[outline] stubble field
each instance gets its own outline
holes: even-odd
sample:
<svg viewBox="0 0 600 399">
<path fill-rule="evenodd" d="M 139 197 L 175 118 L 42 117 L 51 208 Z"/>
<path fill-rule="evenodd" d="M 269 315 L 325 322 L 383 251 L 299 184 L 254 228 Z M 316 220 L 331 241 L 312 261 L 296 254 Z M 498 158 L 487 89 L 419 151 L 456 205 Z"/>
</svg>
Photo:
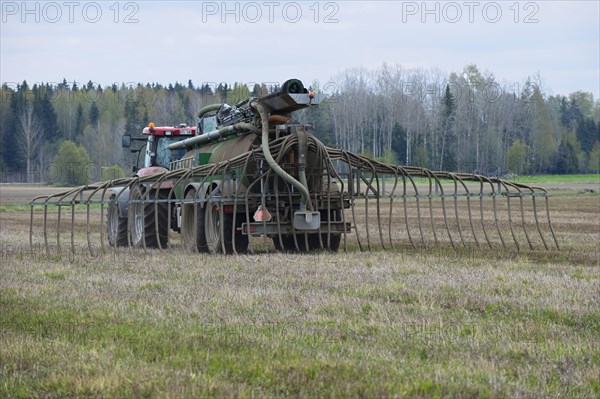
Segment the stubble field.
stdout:
<svg viewBox="0 0 600 399">
<path fill-rule="evenodd" d="M 479 249 L 473 246 L 455 251 L 446 244 L 424 250 L 407 246 L 385 251 L 304 254 L 284 254 L 267 251 L 244 256 L 213 256 L 183 253 L 175 248 L 168 252 L 120 250 L 102 254 L 79 251 L 74 256 L 47 254 L 38 247 L 28 250 L 29 209 L 18 205 L 32 192 L 1 185 L 0 242 L 0 397 L 201 397 L 205 396 L 276 397 L 442 397 L 599 397 L 600 391 L 600 200 L 597 176 L 586 182 L 542 181 L 552 194 L 550 212 L 561 250 Z"/>
</svg>

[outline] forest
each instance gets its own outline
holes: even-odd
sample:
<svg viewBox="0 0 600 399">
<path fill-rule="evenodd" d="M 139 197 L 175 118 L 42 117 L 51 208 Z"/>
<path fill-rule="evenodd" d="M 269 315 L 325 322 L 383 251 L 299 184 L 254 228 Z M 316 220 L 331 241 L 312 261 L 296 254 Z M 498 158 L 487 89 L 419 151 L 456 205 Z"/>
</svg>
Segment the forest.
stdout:
<svg viewBox="0 0 600 399">
<path fill-rule="evenodd" d="M 328 94 L 327 100 L 319 106 L 295 112 L 295 120 L 312 125 L 312 132 L 327 145 L 344 148 L 389 163 L 427 167 L 431 169 L 483 174 L 492 176 L 547 174 L 600 173 L 600 101 L 589 92 L 579 91 L 562 96 L 546 92 L 540 76 L 528 77 L 521 82 L 509 83 L 499 82 L 492 73 L 480 71 L 476 65 L 467 65 L 461 72 L 444 73 L 436 69 L 407 69 L 398 64 L 384 64 L 376 69 L 354 68 L 340 73 L 327 83 L 305 82 L 314 91 Z M 187 84 L 133 83 L 117 83 L 104 87 L 91 81 L 82 84 L 64 79 L 61 83 L 4 83 L 0 89 L 0 182 L 17 183 L 80 184 L 128 175 L 135 160 L 134 154 L 121 148 L 121 137 L 126 132 L 136 137 L 150 121 L 159 126 L 195 124 L 197 111 L 204 105 L 221 102 L 233 104 L 250 96 L 260 96 L 277 89 L 277 84 L 203 83 L 196 85 L 190 79 Z"/>
</svg>

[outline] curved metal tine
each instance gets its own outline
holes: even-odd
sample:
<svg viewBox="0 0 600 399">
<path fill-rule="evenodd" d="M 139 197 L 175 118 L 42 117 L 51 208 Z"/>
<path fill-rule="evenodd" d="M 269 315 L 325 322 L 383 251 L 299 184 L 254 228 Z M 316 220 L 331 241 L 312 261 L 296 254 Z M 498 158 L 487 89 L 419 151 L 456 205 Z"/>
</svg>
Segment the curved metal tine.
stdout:
<svg viewBox="0 0 600 399">
<path fill-rule="evenodd" d="M 542 188 L 529 186 L 527 185 L 522 185 L 518 184 L 519 187 L 530 190 L 530 195 L 532 199 L 532 204 L 535 224 L 536 224 L 537 231 L 541 239 L 545 249 L 549 251 L 549 248 L 540 227 L 537 211 L 537 207 L 536 196 L 538 195 L 538 191 L 542 191 L 546 197 L 547 191 Z"/>
<path fill-rule="evenodd" d="M 50 252 L 48 240 L 48 228 L 47 224 L 48 208 L 48 198 L 47 198 L 44 204 L 44 231 L 43 236 L 44 234 L 44 243 L 47 257 L 48 255 L 49 257 L 50 253 Z"/>
<path fill-rule="evenodd" d="M 453 200 L 454 204 L 456 221 L 460 239 L 462 244 L 465 249 L 467 246 L 464 240 L 461 227 L 460 225 L 460 221 L 458 207 L 458 184 L 456 176 L 452 173 L 448 173 L 448 176 L 453 180 L 454 190 Z"/>
<path fill-rule="evenodd" d="M 541 230 L 541 228 L 539 222 L 537 211 L 537 205 L 536 200 L 537 192 L 535 192 L 533 188 L 530 188 L 532 193 L 532 203 L 534 215 L 534 218 L 536 225 L 537 230 L 539 235 L 546 250 L 549 250 L 549 248 Z"/>
<path fill-rule="evenodd" d="M 470 198 L 472 195 L 467 186 L 463 180 L 460 174 L 454 175 L 461 184 L 465 191 L 466 198 L 467 204 L 467 209 L 469 222 L 472 234 L 476 243 L 477 248 L 480 248 L 480 244 L 476 234 L 472 219 L 472 215 L 471 208 Z M 471 180 L 472 176 L 467 176 L 468 179 Z"/>
<path fill-rule="evenodd" d="M 483 195 L 484 197 L 483 189 L 484 185 L 480 175 L 472 174 L 470 175 L 465 175 L 464 178 L 465 180 L 479 183 L 479 194 L 477 194 L 470 192 L 467 197 L 468 201 L 467 202 L 469 209 L 469 221 L 471 224 L 471 230 L 473 233 L 473 237 L 475 237 L 475 241 L 477 244 L 477 248 L 481 248 L 477 234 L 475 229 L 475 225 L 472 220 L 471 214 L 470 197 L 479 197 L 479 206 L 480 218 L 481 226 L 483 230 L 483 235 L 487 244 L 489 248 L 492 248 L 492 244 L 489 239 L 487 233 L 485 229 L 485 225 L 483 211 Z"/>
<path fill-rule="evenodd" d="M 32 204 L 30 204 L 30 219 L 29 238 L 29 244 L 30 250 L 32 253 L 33 249 L 33 225 L 34 205 Z"/>
<path fill-rule="evenodd" d="M 433 198 L 434 194 L 433 189 L 433 181 L 437 181 L 437 178 L 435 178 L 430 170 L 426 169 L 421 169 L 421 175 L 428 180 L 428 199 L 430 219 L 432 232 L 434 238 L 434 242 L 436 245 L 440 243 L 439 242 L 436 231 L 434 219 L 433 208 Z"/>
<path fill-rule="evenodd" d="M 425 240 L 422 223 L 422 219 L 420 209 L 420 193 L 418 189 L 418 187 L 411 176 L 407 174 L 407 177 L 410 181 L 415 191 L 415 195 L 417 211 L 417 218 L 422 244 L 424 248 L 427 248 L 426 240 Z"/>
<path fill-rule="evenodd" d="M 270 174 L 271 170 L 263 171 L 261 166 L 260 172 L 257 176 L 247 187 L 245 191 L 245 195 L 244 199 L 247 213 L 247 219 L 249 222 L 251 217 L 250 214 L 249 197 L 252 190 L 255 185 L 259 184 L 262 179 L 267 179 Z M 264 198 L 261 194 L 261 205 L 265 207 Z M 266 222 L 263 217 L 263 228 L 265 228 Z M 266 235 L 264 238 L 264 243 L 266 243 Z M 283 248 L 283 245 L 280 238 L 280 243 Z M 279 235 L 281 238 L 281 233 L 279 230 Z M 291 202 L 291 196 L 290 199 Z"/>
<path fill-rule="evenodd" d="M 496 180 L 506 191 L 506 195 L 508 216 L 510 231 L 518 251 L 520 251 L 520 246 L 517 239 L 516 235 L 514 231 L 512 219 L 511 204 L 510 199 L 511 195 L 510 191 L 504 181 L 500 179 L 496 179 Z"/>
<path fill-rule="evenodd" d="M 394 174 L 394 183 L 391 191 L 389 195 L 389 201 L 390 199 L 389 208 L 388 230 L 390 246 L 392 249 L 394 248 L 392 236 L 393 211 L 393 202 L 397 186 L 398 186 L 398 169 L 402 169 L 401 167 L 397 166 L 393 168 L 390 167 Z"/>
<path fill-rule="evenodd" d="M 103 236 L 103 217 L 104 195 L 108 187 L 113 186 L 113 180 L 109 180 L 101 183 L 89 194 L 87 198 L 84 202 L 86 206 L 86 234 L 89 252 L 91 257 L 95 256 L 92 248 L 90 228 L 90 206 L 92 202 L 92 198 L 98 191 L 103 190 L 102 197 L 100 203 L 101 206 L 100 213 L 101 218 L 100 223 L 101 247 L 104 253 Z"/>
<path fill-rule="evenodd" d="M 58 209 L 57 232 L 57 247 L 58 255 L 62 255 L 62 249 L 60 241 L 60 228 L 62 215 L 61 208 L 61 204 L 65 198 L 66 198 L 75 192 L 76 194 L 78 191 L 77 187 L 76 189 L 70 190 L 65 193 L 58 194 L 56 195 L 60 197 L 59 198 L 57 202 Z"/>
<path fill-rule="evenodd" d="M 412 235 L 410 231 L 410 226 L 408 213 L 407 206 L 407 198 L 408 194 L 407 191 L 406 178 L 404 178 L 403 181 L 403 204 L 404 216 L 407 233 L 408 238 L 411 245 L 416 250 L 416 246 L 412 238 Z M 418 191 L 414 185 L 414 180 L 410 179 L 415 189 L 415 193 L 418 194 Z"/>
<path fill-rule="evenodd" d="M 204 202 L 205 198 L 200 198 L 201 193 L 200 190 L 195 190 L 194 195 L 193 201 L 194 211 L 194 219 L 193 228 L 194 236 L 193 234 L 194 240 L 194 244 L 192 245 L 192 249 L 194 253 L 199 253 L 200 250 L 196 244 L 199 231 L 198 229 L 202 227 L 197 223 L 198 217 L 198 212 L 202 212 L 202 211 L 206 212 L 206 208 L 207 204 L 203 205 L 202 209 L 198 209 L 199 202 Z M 203 177 L 199 187 L 203 187 L 206 183 L 209 176 L 209 173 Z M 195 177 L 197 171 L 194 169 L 192 169 L 191 178 Z"/>
<path fill-rule="evenodd" d="M 493 183 L 492 180 L 484 176 L 481 176 L 482 180 L 483 179 L 490 184 L 490 187 L 492 191 L 491 195 L 492 199 L 492 203 L 493 207 L 494 217 L 496 228 L 502 244 L 503 248 L 506 249 L 506 244 L 504 239 L 499 225 L 499 221 L 498 217 L 497 210 L 496 198 L 500 193 L 496 191 Z"/>
<path fill-rule="evenodd" d="M 225 186 L 224 188 L 225 180 L 225 170 L 219 166 L 220 175 L 221 174 L 220 178 L 221 184 L 219 196 L 218 200 L 219 220 L 223 221 L 225 216 L 224 211 L 224 194 Z M 222 254 L 228 254 L 225 246 L 225 237 L 224 224 L 222 221 L 219 226 L 221 240 L 221 248 Z M 211 198 L 212 196 L 212 189 L 211 191 Z"/>
<path fill-rule="evenodd" d="M 481 176 L 479 175 L 473 175 L 473 177 L 479 181 L 480 185 L 479 199 L 480 213 L 480 219 L 485 239 L 490 249 L 493 248 L 493 247 L 487 233 L 485 225 L 484 210 L 484 204 L 483 200 L 484 196 L 484 182 Z"/>
<path fill-rule="evenodd" d="M 238 212 L 239 185 L 241 182 L 239 176 L 247 176 L 247 168 L 249 160 L 250 155 L 252 155 L 254 151 L 248 151 L 246 154 L 246 158 L 244 162 L 244 165 L 241 172 L 236 181 L 235 185 L 234 190 L 231 194 L 234 199 L 233 206 L 233 216 L 234 214 L 233 226 L 236 226 L 236 219 Z M 235 237 L 233 237 L 233 249 L 235 254 L 237 254 L 237 250 L 235 242 Z M 276 198 L 276 203 L 278 203 L 278 191 L 277 189 L 275 194 Z M 249 223 L 251 221 L 246 217 L 246 223 Z M 249 214 L 248 210 L 246 209 L 244 214 Z M 250 238 L 250 233 L 248 228 L 248 238 Z M 247 202 L 246 203 L 246 208 L 247 208 Z"/>
<path fill-rule="evenodd" d="M 369 218 L 368 205 L 369 197 L 368 193 L 369 189 L 372 191 L 375 198 L 376 206 L 376 216 L 378 227 L 379 236 L 382 247 L 385 249 L 383 237 L 382 233 L 380 211 L 380 183 L 379 175 L 376 170 L 374 166 L 374 162 L 362 156 L 364 162 L 366 162 L 370 170 L 371 174 L 369 181 L 367 184 L 367 189 L 365 193 L 365 206 L 366 204 L 365 222 L 368 227 Z M 369 250 L 371 250 L 370 238 L 370 234 L 367 232 L 367 238 Z M 375 187 L 373 187 L 373 183 L 375 180 Z"/>
<path fill-rule="evenodd" d="M 334 216 L 331 211 L 331 182 L 332 180 L 331 175 L 328 171 L 329 171 L 329 166 L 330 165 L 326 164 L 327 168 L 320 168 L 320 181 L 323 181 L 323 174 L 326 170 L 327 174 L 325 177 L 327 182 L 326 187 L 326 207 L 325 211 L 327 215 L 327 227 L 326 240 L 324 244 L 323 240 L 323 236 L 321 227 L 319 225 L 319 232 L 318 236 L 321 249 L 327 248 L 331 248 L 331 220 Z M 318 154 L 317 159 L 321 159 L 323 163 L 324 162 L 329 162 L 326 152 L 322 146 L 317 146 L 317 152 Z M 317 204 L 316 192 L 315 195 L 315 199 L 314 203 Z M 313 140 L 311 139 L 309 142 Z"/>
<path fill-rule="evenodd" d="M 335 177 L 339 181 L 340 187 L 340 198 L 341 220 L 344 227 L 345 225 L 345 216 L 343 200 L 343 195 L 345 187 L 343 180 L 335 168 L 331 159 L 329 149 L 325 147 L 325 154 L 328 160 L 329 174 Z M 343 230 L 344 244 L 344 251 L 347 252 L 347 235 L 345 227 Z"/>
<path fill-rule="evenodd" d="M 161 201 L 159 196 L 161 184 L 167 179 L 169 172 L 164 172 L 157 176 L 154 176 L 158 179 L 152 184 L 156 187 L 154 195 L 153 208 L 154 212 L 154 224 L 156 239 L 158 246 L 159 250 L 163 250 L 163 249 L 160 237 L 159 214 L 159 204 Z M 170 219 L 171 218 L 167 217 L 167 237 L 170 230 Z M 170 208 L 169 197 L 167 199 L 167 208 Z M 149 197 L 152 190 L 148 190 Z"/>
<path fill-rule="evenodd" d="M 544 196 L 545 200 L 547 218 L 549 227 L 554 241 L 556 246 L 556 249 L 559 250 L 560 248 L 557 240 L 551 223 L 549 207 L 549 203 L 548 196 L 546 190 L 544 190 L 545 194 Z"/>
<path fill-rule="evenodd" d="M 382 247 L 382 249 L 386 249 L 383 236 L 383 232 L 381 222 L 381 201 L 382 189 L 379 174 L 375 169 L 373 165 L 373 171 L 374 177 L 376 184 L 376 188 L 377 192 L 375 193 L 376 199 L 376 208 L 377 222 L 380 240 Z M 385 180 L 385 175 L 381 178 Z"/>
<path fill-rule="evenodd" d="M 382 185 L 379 184 L 378 173 L 376 174 L 377 178 L 377 187 L 378 195 L 376 196 L 377 200 L 377 216 L 379 231 L 382 246 L 383 250 L 385 247 L 382 227 L 381 225 L 382 221 L 381 212 L 381 199 L 386 198 L 385 187 L 385 180 L 387 175 L 388 174 L 384 172 L 389 172 L 393 173 L 395 178 L 394 187 L 391 193 L 395 190 L 397 183 L 397 168 L 390 165 L 379 162 L 373 162 L 373 166 L 377 166 L 376 170 L 383 174 L 382 178 Z M 388 226 L 388 230 L 390 245 L 393 249 L 391 226 L 392 208 L 393 200 L 393 195 L 389 195 L 390 204 L 390 208 Z"/>
<path fill-rule="evenodd" d="M 180 172 L 172 177 L 177 179 L 173 184 L 169 192 L 168 198 L 175 198 L 175 192 L 176 188 L 186 180 L 193 171 L 193 168 L 189 167 L 185 167 L 187 168 L 177 169 L 176 172 Z M 168 226 L 169 230 L 171 229 L 172 209 L 171 205 L 168 208 Z M 180 203 L 182 208 L 185 200 L 185 190 L 184 186 L 181 190 L 182 195 Z M 183 242 L 183 238 L 182 234 L 179 234 L 181 246 L 184 247 Z"/>
<path fill-rule="evenodd" d="M 436 179 L 436 183 L 437 183 L 440 190 L 440 195 L 445 226 L 446 228 L 447 234 L 450 240 L 452 246 L 456 251 L 456 246 L 452 237 L 449 226 L 447 218 L 447 215 L 445 205 L 445 195 L 444 190 L 438 175 L 440 175 L 444 176 L 445 175 L 439 172 L 432 172 Z"/>
<path fill-rule="evenodd" d="M 71 245 L 71 249 L 69 259 L 72 263 L 74 261 L 75 255 L 74 231 L 75 221 L 75 203 L 74 199 L 77 194 L 75 194 L 71 201 L 71 240 L 70 238 Z"/>
<path fill-rule="evenodd" d="M 80 196 L 82 200 L 83 200 L 83 193 L 89 189 L 87 185 L 80 188 L 78 192 L 73 195 L 71 202 L 71 256 L 70 261 L 73 262 L 75 257 L 75 244 L 74 240 L 75 228 L 75 212 L 76 196 Z M 85 226 L 88 227 L 89 225 L 89 219 Z M 89 204 L 87 207 L 89 211 Z M 82 201 L 85 203 L 86 201 Z"/>
<path fill-rule="evenodd" d="M 364 250 L 362 244 L 360 237 L 360 234 L 356 220 L 355 204 L 354 181 L 353 172 L 352 174 L 353 163 L 351 162 L 350 155 L 347 151 L 343 151 L 342 154 L 348 166 L 348 186 L 350 201 L 350 207 L 352 215 L 352 223 L 354 224 L 356 237 L 360 252 Z"/>
<path fill-rule="evenodd" d="M 373 176 L 371 176 L 371 178 L 368 183 L 365 179 L 361 179 L 366 182 L 367 187 L 366 187 L 364 196 L 365 206 L 365 222 L 367 242 L 367 247 L 370 252 L 372 250 L 371 245 L 370 233 L 369 224 L 369 202 L 368 193 L 370 189 L 372 181 L 373 181 Z M 361 178 L 363 177 L 358 177 Z"/>
<path fill-rule="evenodd" d="M 137 177 L 132 178 L 128 185 L 116 196 L 115 201 L 116 203 L 121 194 L 129 188 L 129 189 L 135 184 L 139 184 L 140 180 L 139 176 L 135 176 Z M 132 248 L 131 233 L 131 223 L 133 223 L 131 219 L 128 214 L 127 221 L 127 225 L 128 223 L 127 230 L 128 244 L 128 248 Z M 129 197 L 128 202 L 128 209 L 130 209 L 131 205 L 131 200 Z M 116 251 L 116 247 L 115 245 L 115 249 Z M 144 248 L 145 250 L 145 245 Z"/>
<path fill-rule="evenodd" d="M 533 200 L 534 215 L 538 231 L 546 249 L 549 249 L 544 238 L 538 223 L 537 214 L 537 204 L 535 199 L 539 191 L 544 196 L 546 209 L 546 213 L 548 224 L 556 249 L 560 249 L 551 222 L 549 210 L 549 203 L 548 194 L 547 190 L 541 187 L 524 185 L 515 183 L 512 183 L 520 187 L 530 189 Z"/>
<path fill-rule="evenodd" d="M 510 186 L 515 188 L 518 192 L 521 214 L 521 219 L 523 227 L 523 230 L 530 249 L 534 249 L 528 233 L 526 225 L 525 216 L 523 197 L 524 195 L 519 186 L 519 185 L 509 182 L 505 181 L 506 184 Z"/>
<path fill-rule="evenodd" d="M 250 209 L 248 199 L 248 194 L 250 190 L 250 186 L 256 183 L 258 179 L 255 180 L 249 184 L 244 193 L 244 203 L 246 219 L 248 226 L 251 222 L 250 215 Z M 244 162 L 243 170 L 242 171 L 241 176 L 247 176 L 247 169 L 249 165 L 251 159 L 256 159 L 254 148 L 253 150 L 247 152 Z M 280 226 L 278 222 L 278 233 L 280 237 L 281 235 Z M 250 234 L 250 228 L 248 227 L 248 238 L 250 239 L 251 235 Z M 237 201 L 234 204 L 234 212 L 236 211 Z M 277 203 L 279 202 L 277 199 Z M 276 216 L 279 217 L 279 215 Z"/>
<path fill-rule="evenodd" d="M 39 200 L 43 198 L 46 204 L 47 204 L 48 196 L 46 195 L 42 195 L 44 196 L 38 196 L 33 199 L 30 203 L 30 231 L 29 240 L 30 248 L 30 252 L 33 253 L 33 229 L 34 213 L 34 209 L 35 203 Z M 44 219 L 44 232 L 46 229 L 46 224 Z M 48 250 L 47 245 L 47 239 L 46 242 L 46 250 Z"/>
</svg>

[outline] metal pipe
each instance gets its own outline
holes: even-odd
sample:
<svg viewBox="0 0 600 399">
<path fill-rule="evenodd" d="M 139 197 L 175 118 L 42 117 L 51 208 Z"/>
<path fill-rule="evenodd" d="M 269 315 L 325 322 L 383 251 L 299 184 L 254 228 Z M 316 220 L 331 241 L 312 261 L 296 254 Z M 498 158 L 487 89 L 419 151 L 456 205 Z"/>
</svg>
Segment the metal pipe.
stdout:
<svg viewBox="0 0 600 399">
<path fill-rule="evenodd" d="M 244 122 L 240 122 L 214 131 L 205 133 L 201 135 L 193 137 L 177 142 L 170 144 L 167 148 L 170 150 L 182 149 L 187 147 L 191 147 L 195 145 L 204 144 L 218 139 L 235 132 L 244 130 L 258 133 L 259 131 L 254 125 Z"/>
<path fill-rule="evenodd" d="M 270 151 L 269 144 L 269 131 L 268 116 L 266 110 L 260 103 L 253 101 L 250 105 L 258 111 L 260 115 L 262 124 L 262 144 L 263 154 L 267 162 L 274 172 L 287 182 L 293 186 L 301 193 L 302 199 L 302 207 L 305 207 L 309 200 L 309 192 L 307 187 L 306 187 L 280 167 L 274 159 Z"/>
</svg>

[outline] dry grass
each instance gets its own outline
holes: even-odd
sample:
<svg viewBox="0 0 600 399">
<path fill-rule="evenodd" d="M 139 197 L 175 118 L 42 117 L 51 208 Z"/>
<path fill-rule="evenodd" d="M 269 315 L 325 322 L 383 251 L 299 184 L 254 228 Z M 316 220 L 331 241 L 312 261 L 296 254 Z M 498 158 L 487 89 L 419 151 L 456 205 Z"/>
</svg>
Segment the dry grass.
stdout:
<svg viewBox="0 0 600 399">
<path fill-rule="evenodd" d="M 600 368 L 600 252 L 600 204 L 598 196 L 565 196 L 551 199 L 551 212 L 561 251 L 482 250 L 472 245 L 454 252 L 446 244 L 419 251 L 403 245 L 392 251 L 297 255 L 273 253 L 257 239 L 253 248 L 260 254 L 228 257 L 184 254 L 175 247 L 167 252 L 125 250 L 91 255 L 85 247 L 85 235 L 80 224 L 74 258 L 28 250 L 28 212 L 2 212 L 0 230 L 1 257 L 0 276 L 0 397 L 183 397 L 216 396 L 270 397 L 274 396 L 523 397 L 598 397 Z M 70 240 L 68 232 L 62 232 L 66 244 Z"/>
</svg>

